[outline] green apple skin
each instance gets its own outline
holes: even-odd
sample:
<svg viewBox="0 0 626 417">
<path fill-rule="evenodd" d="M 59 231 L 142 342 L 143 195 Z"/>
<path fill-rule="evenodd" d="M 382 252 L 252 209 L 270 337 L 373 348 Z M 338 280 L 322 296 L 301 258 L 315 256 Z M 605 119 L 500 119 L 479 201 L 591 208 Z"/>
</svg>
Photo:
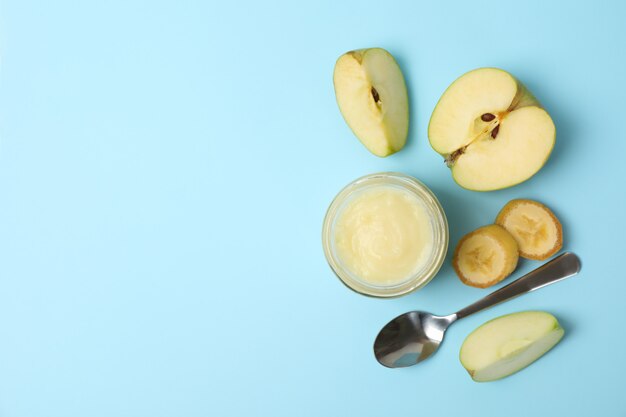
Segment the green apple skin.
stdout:
<svg viewBox="0 0 626 417">
<path fill-rule="evenodd" d="M 564 331 L 554 316 L 549 313 L 541 311 L 526 311 L 501 316 L 487 322 L 480 326 L 467 336 L 461 348 L 459 357 L 462 364 L 475 382 L 485 382 L 494 381 L 511 375 L 523 369 L 533 363 L 555 346 L 563 337 Z"/>
<path fill-rule="evenodd" d="M 491 67 L 487 67 L 470 71 L 455 80 L 443 93 L 437 104 L 429 122 L 428 131 L 429 141 L 433 149 L 442 155 L 451 171 L 454 181 L 463 188 L 473 191 L 481 191 L 481 192 L 498 190 L 508 188 L 519 184 L 529 179 L 537 173 L 547 162 L 552 151 L 556 140 L 556 129 L 549 115 L 539 102 L 527 88 L 518 80 L 510 74 L 503 70 Z M 463 149 L 465 145 L 471 145 L 471 143 L 459 143 L 457 147 L 445 149 L 440 147 L 437 142 L 436 137 L 433 133 L 433 121 L 436 112 L 442 102 L 452 90 L 457 87 L 457 83 L 468 75 L 480 71 L 491 71 L 503 73 L 507 75 L 513 80 L 516 86 L 516 92 L 506 107 L 499 110 L 508 113 L 527 107 L 533 107 L 543 110 L 548 118 L 552 132 L 546 140 L 549 144 L 548 148 L 543 150 L 543 157 L 536 160 L 534 168 L 524 176 L 507 181 L 495 185 L 479 186 L 469 183 L 460 175 L 454 158 L 451 158 L 456 150 Z M 476 118 L 483 112 L 493 112 L 488 109 L 483 109 L 475 114 Z M 499 109 L 492 109 L 496 112 Z"/>
<path fill-rule="evenodd" d="M 382 48 L 368 48 L 348 52 L 340 56 L 335 65 L 333 81 L 337 103 L 344 119 L 354 134 L 370 152 L 379 157 L 386 157 L 402 149 L 406 142 L 409 126 L 409 100 L 404 77 L 400 68 L 391 54 Z"/>
</svg>

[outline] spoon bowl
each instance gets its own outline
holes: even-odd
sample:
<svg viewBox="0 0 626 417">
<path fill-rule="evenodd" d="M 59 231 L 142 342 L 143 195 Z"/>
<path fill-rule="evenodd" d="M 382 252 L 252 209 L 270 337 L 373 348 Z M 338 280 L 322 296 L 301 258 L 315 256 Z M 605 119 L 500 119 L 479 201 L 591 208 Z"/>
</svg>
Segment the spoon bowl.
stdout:
<svg viewBox="0 0 626 417">
<path fill-rule="evenodd" d="M 565 252 L 545 264 L 507 285 L 497 290 L 471 305 L 451 315 L 445 316 L 439 316 L 420 311 L 412 311 L 398 316 L 385 325 L 376 338 L 374 344 L 374 354 L 379 363 L 390 368 L 408 367 L 416 364 L 428 358 L 436 351 L 443 340 L 447 328 L 457 320 L 500 303 L 577 274 L 580 270 L 581 266 L 579 258 L 573 253 Z"/>
<path fill-rule="evenodd" d="M 374 352 L 377 359 L 381 364 L 389 368 L 408 367 L 425 360 L 436 351 L 443 340 L 444 334 L 449 325 L 456 319 L 455 315 L 447 316 L 436 316 L 426 312 L 418 311 L 411 311 L 395 318 L 380 331 L 374 343 Z"/>
</svg>

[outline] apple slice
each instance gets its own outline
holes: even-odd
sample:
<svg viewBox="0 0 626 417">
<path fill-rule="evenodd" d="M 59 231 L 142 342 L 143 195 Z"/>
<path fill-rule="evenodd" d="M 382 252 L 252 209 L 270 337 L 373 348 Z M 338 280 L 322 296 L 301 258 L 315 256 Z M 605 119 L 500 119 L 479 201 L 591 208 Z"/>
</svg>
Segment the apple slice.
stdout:
<svg viewBox="0 0 626 417">
<path fill-rule="evenodd" d="M 494 68 L 481 68 L 466 73 L 452 83 L 442 96 L 434 110 L 429 123 L 428 134 L 431 145 L 435 151 L 443 155 L 447 164 L 451 169 L 454 180 L 461 186 L 470 190 L 487 191 L 509 187 L 529 179 L 545 164 L 554 146 L 556 133 L 554 124 L 549 115 L 527 89 L 508 72 Z"/>
<path fill-rule="evenodd" d="M 401 70 L 391 54 L 382 48 L 371 48 L 347 52 L 337 60 L 334 71 L 334 85 L 337 102 L 344 119 L 353 132 L 369 151 L 378 156 L 385 157 L 402 149 L 406 141 L 409 123 L 409 110 L 407 89 Z"/>
<path fill-rule="evenodd" d="M 487 322 L 468 335 L 463 344 L 460 351 L 460 361 L 475 382 L 483 382 L 496 380 L 512 374 L 526 367 L 535 361 L 548 351 L 560 341 L 564 333 L 557 320 L 554 316 L 546 312 L 536 311 L 526 311 L 502 316 Z"/>
</svg>

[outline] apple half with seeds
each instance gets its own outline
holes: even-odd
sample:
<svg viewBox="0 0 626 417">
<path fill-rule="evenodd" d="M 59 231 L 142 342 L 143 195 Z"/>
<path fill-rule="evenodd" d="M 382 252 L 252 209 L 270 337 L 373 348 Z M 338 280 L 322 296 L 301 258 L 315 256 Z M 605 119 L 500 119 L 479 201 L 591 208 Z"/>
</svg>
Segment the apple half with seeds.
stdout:
<svg viewBox="0 0 626 417">
<path fill-rule="evenodd" d="M 481 382 L 493 381 L 510 375 L 526 367 L 538 359 L 558 343 L 564 335 L 564 331 L 554 316 L 546 312 L 538 311 L 526 311 L 502 316 L 487 322 L 468 335 L 463 344 L 460 351 L 460 360 L 463 366 L 467 370 L 474 381 Z"/>
<path fill-rule="evenodd" d="M 495 68 L 481 68 L 466 73 L 451 84 L 441 97 L 432 114 L 428 129 L 428 135 L 432 148 L 443 156 L 452 173 L 453 179 L 463 188 L 479 191 L 488 191 L 510 187 L 528 179 L 540 170 L 547 160 L 554 146 L 556 134 L 555 126 L 550 116 L 541 106 L 537 100 L 519 81 L 506 71 Z"/>
<path fill-rule="evenodd" d="M 369 151 L 380 157 L 385 157 L 402 149 L 407 139 L 409 123 L 409 106 L 407 90 L 403 75 L 397 63 L 391 54 L 382 48 L 370 48 L 347 52 L 337 59 L 334 71 L 334 86 L 337 102 L 344 119 L 355 135 Z"/>
</svg>

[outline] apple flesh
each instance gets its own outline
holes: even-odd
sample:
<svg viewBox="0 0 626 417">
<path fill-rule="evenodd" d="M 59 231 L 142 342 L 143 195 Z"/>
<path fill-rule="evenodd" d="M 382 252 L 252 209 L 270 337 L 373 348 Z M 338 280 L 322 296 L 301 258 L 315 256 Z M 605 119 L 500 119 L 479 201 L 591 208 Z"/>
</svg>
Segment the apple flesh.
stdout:
<svg viewBox="0 0 626 417">
<path fill-rule="evenodd" d="M 408 95 L 403 75 L 393 56 L 381 47 L 351 51 L 343 55 L 337 60 L 334 71 L 334 86 L 338 106 L 346 122 L 353 132 L 369 151 L 378 156 L 385 157 L 402 149 L 405 144 L 408 132 L 409 120 Z"/>
<path fill-rule="evenodd" d="M 510 74 L 500 69 L 492 68 L 481 68 L 468 72 L 459 78 L 445 91 L 434 110 L 429 124 L 428 135 L 432 148 L 444 157 L 447 164 L 451 169 L 454 180 L 463 188 L 479 191 L 487 191 L 509 187 L 527 180 L 540 170 L 547 160 L 554 146 L 556 131 L 552 119 L 530 92 Z"/>
<path fill-rule="evenodd" d="M 526 367 L 535 361 L 548 351 L 560 341 L 564 333 L 556 318 L 547 312 L 535 311 L 526 311 L 503 316 L 490 321 L 477 328 L 465 339 L 460 352 L 460 361 L 473 379 L 478 382 L 493 381 L 510 375 Z"/>
</svg>

